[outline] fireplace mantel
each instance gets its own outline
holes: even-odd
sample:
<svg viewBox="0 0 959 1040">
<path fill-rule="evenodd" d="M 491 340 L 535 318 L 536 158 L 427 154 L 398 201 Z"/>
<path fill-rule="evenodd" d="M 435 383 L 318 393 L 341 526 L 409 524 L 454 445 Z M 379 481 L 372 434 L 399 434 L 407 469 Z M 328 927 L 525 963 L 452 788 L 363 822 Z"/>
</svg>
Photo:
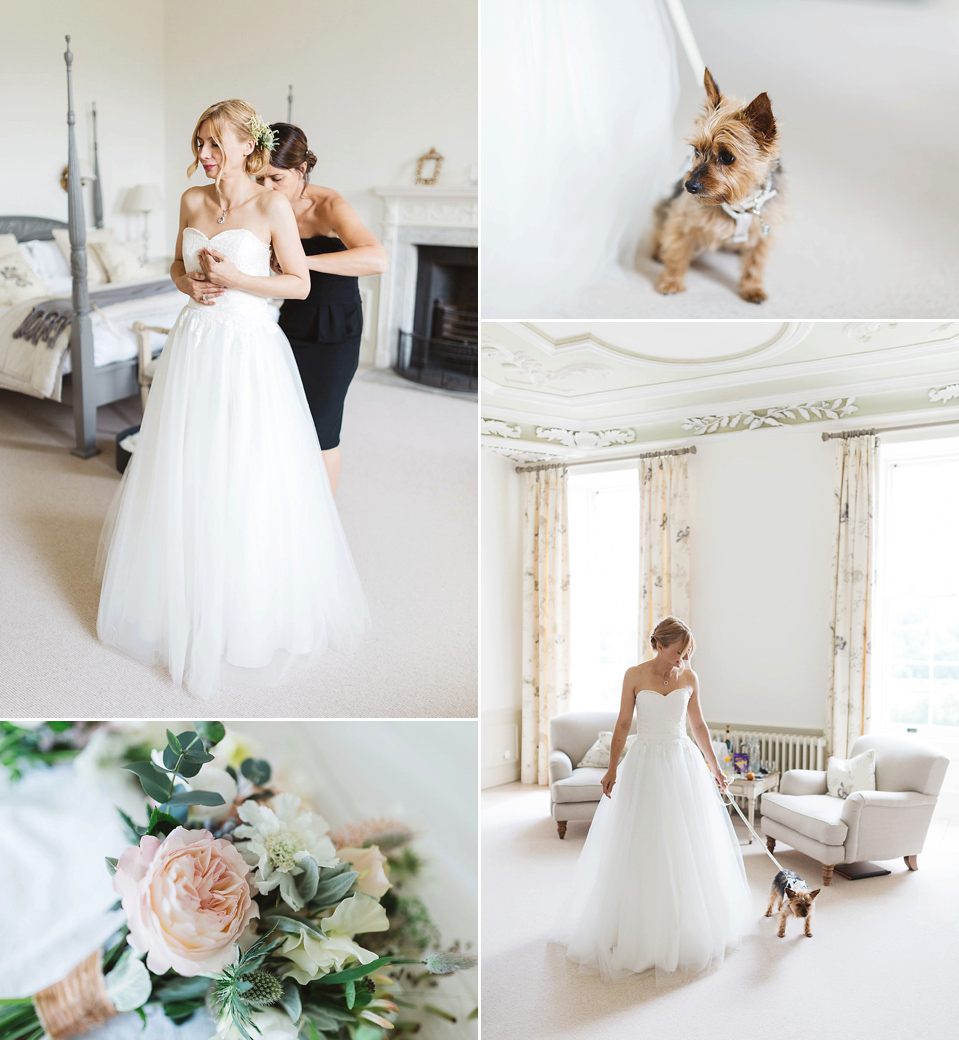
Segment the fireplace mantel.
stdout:
<svg viewBox="0 0 959 1040">
<path fill-rule="evenodd" d="M 383 200 L 382 239 L 389 261 L 388 271 L 382 276 L 379 297 L 375 366 L 390 367 L 396 355 L 398 334 L 401 328 L 411 330 L 413 319 L 418 245 L 478 246 L 478 195 L 475 187 L 406 186 L 373 188 L 373 193 Z"/>
</svg>

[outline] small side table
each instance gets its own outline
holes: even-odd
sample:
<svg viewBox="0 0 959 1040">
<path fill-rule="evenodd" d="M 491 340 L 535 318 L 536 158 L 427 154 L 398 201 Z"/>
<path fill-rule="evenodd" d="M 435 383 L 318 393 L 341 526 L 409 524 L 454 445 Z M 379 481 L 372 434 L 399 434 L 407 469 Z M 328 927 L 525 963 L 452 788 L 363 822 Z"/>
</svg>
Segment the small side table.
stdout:
<svg viewBox="0 0 959 1040">
<path fill-rule="evenodd" d="M 779 770 L 765 776 L 761 776 L 751 781 L 746 779 L 744 775 L 737 775 L 730 780 L 727 786 L 727 792 L 732 796 L 746 799 L 748 808 L 748 818 L 750 826 L 754 827 L 755 808 L 760 795 L 765 791 L 778 789 L 780 778 Z M 748 845 L 754 841 L 750 832 Z"/>
</svg>

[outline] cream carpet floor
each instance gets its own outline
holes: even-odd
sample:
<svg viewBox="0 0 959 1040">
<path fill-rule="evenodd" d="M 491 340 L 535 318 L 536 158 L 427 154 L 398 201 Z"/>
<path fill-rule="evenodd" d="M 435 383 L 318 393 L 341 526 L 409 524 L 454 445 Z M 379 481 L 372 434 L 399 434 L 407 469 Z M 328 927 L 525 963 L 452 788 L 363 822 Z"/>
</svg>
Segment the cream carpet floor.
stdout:
<svg viewBox="0 0 959 1040">
<path fill-rule="evenodd" d="M 357 377 L 348 397 L 343 432 L 343 471 L 337 503 L 372 612 L 372 629 L 354 656 L 328 654 L 316 668 L 271 691 L 226 696 L 205 702 L 175 688 L 167 675 L 136 662 L 98 642 L 95 627 L 99 591 L 93 572 L 100 526 L 119 479 L 114 463 L 114 434 L 140 421 L 138 397 L 99 410 L 98 442 L 103 454 L 84 461 L 72 456 L 72 412 L 61 405 L 0 390 L 0 711 L 5 717 L 92 718 L 135 717 L 194 717 L 201 706 L 204 717 L 476 717 L 477 695 L 477 449 L 475 401 L 420 390 L 390 373 L 368 370 Z"/>
<path fill-rule="evenodd" d="M 555 313 L 511 317 L 803 319 L 814 318 L 954 318 L 959 312 L 959 235 L 959 204 L 948 175 L 959 160 L 959 138 L 947 130 L 955 121 L 955 56 L 959 49 L 959 7 L 951 0 L 726 0 L 685 0 L 685 7 L 704 58 L 722 89 L 747 99 L 767 90 L 780 125 L 791 215 L 767 267 L 767 301 L 759 306 L 742 301 L 735 293 L 740 260 L 731 254 L 711 254 L 695 262 L 682 295 L 661 297 L 652 286 L 661 269 L 643 249 L 635 270 L 618 282 L 600 283 L 558 306 Z M 681 98 L 675 124 L 677 169 L 686 152 L 680 148 L 704 95 L 680 52 Z"/>
<path fill-rule="evenodd" d="M 891 875 L 853 882 L 837 876 L 817 899 L 812 939 L 804 939 L 795 919 L 789 920 L 785 939 L 776 938 L 776 918 L 762 919 L 775 869 L 757 843 L 741 846 L 759 920 L 759 935 L 747 939 L 716 971 L 688 982 L 659 985 L 646 976 L 610 985 L 580 972 L 566 960 L 563 948 L 546 941 L 553 915 L 561 912 L 564 888 L 588 830 L 585 823 L 570 823 L 565 841 L 558 839 L 546 789 L 510 784 L 482 793 L 482 1033 L 484 1040 L 604 1040 L 649 1037 L 714 1040 L 716 1036 L 754 1036 L 777 1040 L 807 1040 L 812 1037 L 900 1040 L 906 1035 L 938 1037 L 954 1033 L 959 955 L 954 926 L 959 917 L 959 889 L 956 885 L 959 828 L 940 805 L 914 874 L 900 860 L 884 863 Z M 820 870 L 814 862 L 780 843 L 775 850 L 784 867 L 800 872 L 814 888 Z M 737 820 L 741 842 L 746 840 L 745 827 Z"/>
</svg>

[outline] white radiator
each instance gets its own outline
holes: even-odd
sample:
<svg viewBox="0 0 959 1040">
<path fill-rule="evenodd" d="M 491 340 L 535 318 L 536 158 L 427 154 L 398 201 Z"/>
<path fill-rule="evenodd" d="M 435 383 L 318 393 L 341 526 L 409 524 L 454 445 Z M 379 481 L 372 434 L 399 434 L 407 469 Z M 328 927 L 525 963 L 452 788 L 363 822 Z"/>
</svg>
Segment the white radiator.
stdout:
<svg viewBox="0 0 959 1040">
<path fill-rule="evenodd" d="M 820 736 L 801 735 L 730 728 L 729 736 L 735 752 L 739 750 L 743 740 L 755 739 L 760 742 L 761 760 L 774 760 L 780 773 L 796 768 L 821 770 L 825 768 L 825 739 Z M 726 732 L 724 727 L 710 728 L 710 740 L 722 742 L 726 739 Z"/>
</svg>

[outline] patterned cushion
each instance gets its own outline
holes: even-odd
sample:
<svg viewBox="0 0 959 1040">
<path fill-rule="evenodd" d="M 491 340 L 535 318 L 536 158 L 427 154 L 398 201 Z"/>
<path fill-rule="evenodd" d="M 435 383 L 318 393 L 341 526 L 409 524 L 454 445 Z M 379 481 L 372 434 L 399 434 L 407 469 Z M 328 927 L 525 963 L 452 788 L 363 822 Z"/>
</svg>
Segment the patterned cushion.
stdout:
<svg viewBox="0 0 959 1040">
<path fill-rule="evenodd" d="M 827 765 L 827 794 L 843 799 L 855 791 L 875 791 L 875 749 L 870 749 L 857 756 L 845 760 L 830 756 Z"/>
<path fill-rule="evenodd" d="M 98 241 L 116 241 L 113 231 L 109 229 L 88 229 L 86 233 L 87 249 L 87 282 L 89 286 L 101 285 L 109 282 L 109 277 L 105 268 L 90 245 Z M 70 245 L 68 229 L 55 228 L 52 232 L 55 240 L 69 267 L 70 263 Z"/>
<path fill-rule="evenodd" d="M 128 282 L 142 279 L 150 269 L 143 265 L 137 250 L 132 244 L 123 242 L 103 240 L 91 242 L 91 248 L 107 272 L 110 282 Z"/>
<path fill-rule="evenodd" d="M 575 768 L 586 767 L 608 769 L 610 762 L 612 731 L 601 731 L 596 741 L 589 749 Z M 620 762 L 636 738 L 634 734 L 627 737 L 623 753 L 620 757 Z"/>
<path fill-rule="evenodd" d="M 14 239 L 13 246 L 7 245 L 6 250 L 0 244 L 0 306 L 8 306 L 33 298 L 48 295 L 47 285 L 38 278 Z"/>
</svg>

